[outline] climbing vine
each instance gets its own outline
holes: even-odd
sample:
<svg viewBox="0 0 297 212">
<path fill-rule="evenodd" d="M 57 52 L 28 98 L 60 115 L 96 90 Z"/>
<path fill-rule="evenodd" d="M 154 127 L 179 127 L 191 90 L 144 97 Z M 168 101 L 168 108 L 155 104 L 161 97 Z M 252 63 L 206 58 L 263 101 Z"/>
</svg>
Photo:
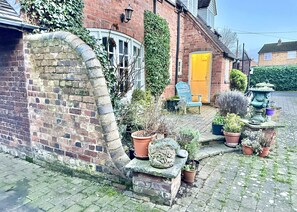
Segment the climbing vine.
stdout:
<svg viewBox="0 0 297 212">
<path fill-rule="evenodd" d="M 28 18 L 31 23 L 34 23 L 46 29 L 48 32 L 61 30 L 71 32 L 79 37 L 87 44 L 93 49 L 96 54 L 98 59 L 101 63 L 107 84 L 111 97 L 113 105 L 116 105 L 119 98 L 115 94 L 112 90 L 116 81 L 115 71 L 108 68 L 108 59 L 106 51 L 104 51 L 102 47 L 92 35 L 91 37 L 89 30 L 83 27 L 83 9 L 84 7 L 83 0 L 20 0 L 20 3 Z"/>
<path fill-rule="evenodd" d="M 145 11 L 144 16 L 144 28 L 145 32 L 144 36 L 145 58 L 146 82 L 146 87 L 150 91 L 152 95 L 157 96 L 161 95 L 169 81 L 169 63 L 170 53 L 169 55 L 170 47 L 170 34 L 168 24 L 166 20 L 155 14 L 149 11 Z"/>
</svg>

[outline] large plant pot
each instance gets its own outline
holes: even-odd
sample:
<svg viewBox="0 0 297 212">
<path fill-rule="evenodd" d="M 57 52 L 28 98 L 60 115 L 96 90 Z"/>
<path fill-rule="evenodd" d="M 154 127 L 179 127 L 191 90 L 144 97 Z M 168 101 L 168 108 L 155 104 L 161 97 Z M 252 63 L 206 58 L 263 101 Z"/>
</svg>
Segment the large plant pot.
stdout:
<svg viewBox="0 0 297 212">
<path fill-rule="evenodd" d="M 148 160 L 149 159 L 148 154 L 148 146 L 151 141 L 156 138 L 156 134 L 155 134 L 151 136 L 145 136 L 147 137 L 140 136 L 144 134 L 144 131 L 137 131 L 133 133 L 132 132 L 131 136 L 133 139 L 134 153 L 136 158 L 140 159 L 144 159 Z"/>
<path fill-rule="evenodd" d="M 275 110 L 271 108 L 266 108 L 266 115 L 269 116 L 273 116 L 275 112 Z"/>
<path fill-rule="evenodd" d="M 223 135 L 223 125 L 212 124 L 212 134 L 217 135 Z"/>
<path fill-rule="evenodd" d="M 224 134 L 226 142 L 226 144 L 225 142 L 226 146 L 230 147 L 234 147 L 233 148 L 237 146 L 240 138 L 241 133 L 235 133 L 225 132 L 224 130 Z"/>
<path fill-rule="evenodd" d="M 246 155 L 253 155 L 253 148 L 245 145 L 243 145 L 242 148 L 243 154 Z"/>
<path fill-rule="evenodd" d="M 187 171 L 188 170 L 183 170 L 183 181 L 184 181 L 188 183 L 193 183 L 195 181 L 196 171 L 197 170 L 193 170 Z"/>
<path fill-rule="evenodd" d="M 259 156 L 262 157 L 267 157 L 269 155 L 270 147 L 263 147 L 262 151 L 259 153 Z"/>
<path fill-rule="evenodd" d="M 175 112 L 179 101 L 181 100 L 178 99 L 174 99 L 170 100 L 167 100 L 166 103 L 166 108 L 167 110 L 173 112 L 174 110 Z"/>
</svg>

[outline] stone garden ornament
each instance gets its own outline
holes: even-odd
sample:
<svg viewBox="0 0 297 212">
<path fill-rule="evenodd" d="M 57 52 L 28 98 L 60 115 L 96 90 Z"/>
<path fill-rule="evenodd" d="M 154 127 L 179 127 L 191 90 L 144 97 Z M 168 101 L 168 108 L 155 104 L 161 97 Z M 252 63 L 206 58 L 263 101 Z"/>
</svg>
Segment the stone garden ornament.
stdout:
<svg viewBox="0 0 297 212">
<path fill-rule="evenodd" d="M 155 168 L 159 168 L 163 169 L 164 168 L 168 168 L 173 166 L 175 162 L 176 154 L 179 151 L 180 147 L 176 141 L 170 138 L 164 138 L 162 139 L 157 139 L 150 142 L 148 152 L 149 150 L 149 157 L 150 165 Z"/>
</svg>

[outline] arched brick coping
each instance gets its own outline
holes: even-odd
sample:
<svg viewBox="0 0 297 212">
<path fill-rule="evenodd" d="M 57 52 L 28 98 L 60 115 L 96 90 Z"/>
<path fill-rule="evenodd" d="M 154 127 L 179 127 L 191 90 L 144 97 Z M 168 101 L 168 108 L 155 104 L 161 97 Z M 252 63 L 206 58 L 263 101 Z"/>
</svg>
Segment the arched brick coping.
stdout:
<svg viewBox="0 0 297 212">
<path fill-rule="evenodd" d="M 125 176 L 125 172 L 124 167 L 130 160 L 124 151 L 120 138 L 117 125 L 113 111 L 110 98 L 100 62 L 98 60 L 93 50 L 87 45 L 78 37 L 68 32 L 59 31 L 59 32 L 48 33 L 32 35 L 25 36 L 25 40 L 30 41 L 40 41 L 52 39 L 59 39 L 64 41 L 70 45 L 76 52 L 76 53 L 82 57 L 83 62 L 85 62 L 87 69 L 87 74 L 92 87 L 99 117 L 99 120 L 101 124 L 104 136 L 104 140 L 106 143 L 107 150 L 113 163 L 123 176 Z"/>
</svg>

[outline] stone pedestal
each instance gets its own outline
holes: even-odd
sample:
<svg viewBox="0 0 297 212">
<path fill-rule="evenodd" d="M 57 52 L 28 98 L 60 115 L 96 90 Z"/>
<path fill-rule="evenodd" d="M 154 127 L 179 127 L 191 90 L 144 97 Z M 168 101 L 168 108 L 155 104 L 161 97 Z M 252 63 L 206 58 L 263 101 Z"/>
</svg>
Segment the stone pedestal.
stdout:
<svg viewBox="0 0 297 212">
<path fill-rule="evenodd" d="M 246 119 L 242 120 L 245 125 L 244 128 L 247 129 L 254 131 L 261 130 L 263 130 L 262 131 L 264 135 L 265 139 L 267 139 L 268 142 L 269 140 L 271 144 L 274 144 L 275 142 L 276 134 L 276 130 L 277 128 L 281 128 L 286 127 L 283 125 L 273 121 L 269 121 L 262 123 L 258 125 L 256 125 L 249 123 L 249 120 L 244 120 Z"/>
<path fill-rule="evenodd" d="M 126 165 L 126 169 L 133 171 L 133 180 L 132 178 L 133 186 L 133 191 L 140 194 L 150 197 L 150 200 L 160 204 L 163 204 L 171 206 L 174 199 L 178 191 L 181 184 L 181 168 L 185 165 L 187 158 L 178 158 L 177 156 L 174 166 L 166 169 L 159 169 L 151 167 L 149 161 L 141 160 L 135 158 L 131 162 Z"/>
</svg>

